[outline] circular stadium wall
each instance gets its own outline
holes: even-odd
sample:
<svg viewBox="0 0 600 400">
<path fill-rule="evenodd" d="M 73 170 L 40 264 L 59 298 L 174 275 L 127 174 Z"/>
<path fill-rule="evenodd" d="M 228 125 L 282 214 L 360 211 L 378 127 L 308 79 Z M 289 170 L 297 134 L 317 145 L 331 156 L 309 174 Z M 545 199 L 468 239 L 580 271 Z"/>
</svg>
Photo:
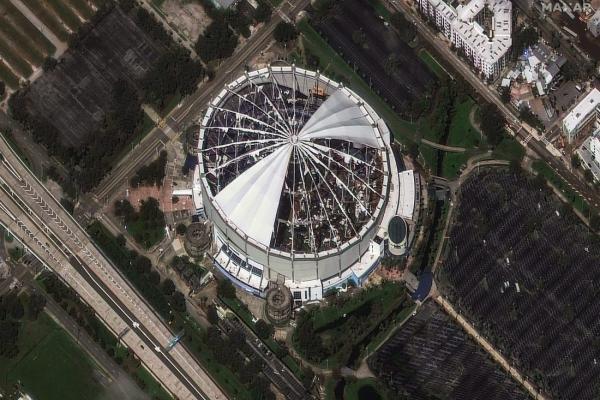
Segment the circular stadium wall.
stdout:
<svg viewBox="0 0 600 400">
<path fill-rule="evenodd" d="M 319 73 L 290 66 L 266 68 L 246 73 L 225 87 L 211 102 L 202 122 L 199 143 L 199 165 L 205 214 L 228 244 L 253 261 L 263 266 L 263 276 L 271 280 L 283 277 L 299 282 L 329 278 L 340 273 L 358 261 L 367 250 L 381 223 L 389 192 L 390 163 L 394 162 L 389 143 L 389 131 L 381 118 L 356 93 Z"/>
</svg>

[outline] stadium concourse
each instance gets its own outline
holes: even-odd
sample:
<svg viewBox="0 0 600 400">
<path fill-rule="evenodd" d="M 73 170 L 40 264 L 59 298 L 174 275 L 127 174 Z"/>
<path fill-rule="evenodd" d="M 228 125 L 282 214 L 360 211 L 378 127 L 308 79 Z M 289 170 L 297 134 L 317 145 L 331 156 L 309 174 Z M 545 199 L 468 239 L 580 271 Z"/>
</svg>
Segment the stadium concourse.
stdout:
<svg viewBox="0 0 600 400">
<path fill-rule="evenodd" d="M 256 295 L 263 296 L 270 281 L 284 284 L 290 288 L 296 304 L 321 299 L 326 291 L 352 283 L 360 287 L 387 251 L 387 223 L 394 215 L 411 222 L 415 205 L 415 176 L 412 170 L 405 171 L 402 160 L 397 160 L 392 149 L 390 131 L 373 109 L 351 90 L 319 73 L 290 66 L 270 66 L 244 75 L 226 86 L 210 104 L 202 121 L 198 147 L 199 163 L 194 175 L 194 199 L 197 211 L 213 223 L 215 250 L 212 256 L 215 266 L 238 286 Z"/>
</svg>

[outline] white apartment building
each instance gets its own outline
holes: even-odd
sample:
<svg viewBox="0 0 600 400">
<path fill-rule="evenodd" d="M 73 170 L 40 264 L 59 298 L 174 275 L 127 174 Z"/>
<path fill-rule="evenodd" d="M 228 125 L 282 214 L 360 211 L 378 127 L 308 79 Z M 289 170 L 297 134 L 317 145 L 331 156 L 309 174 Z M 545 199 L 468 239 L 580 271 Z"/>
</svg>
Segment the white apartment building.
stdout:
<svg viewBox="0 0 600 400">
<path fill-rule="evenodd" d="M 600 124 L 600 91 L 594 88 L 562 119 L 562 128 L 565 135 L 567 136 L 569 143 L 583 131 L 588 132 Z"/>
<path fill-rule="evenodd" d="M 585 140 L 581 146 L 577 149 L 577 153 L 581 161 L 582 166 L 587 169 L 591 171 L 595 181 L 600 181 L 600 127 L 594 134 Z"/>
<path fill-rule="evenodd" d="M 512 42 L 511 38 L 512 28 L 512 4 L 510 0 L 418 0 L 419 8 L 422 14 L 435 23 L 438 28 L 457 48 L 462 49 L 475 67 L 488 79 L 496 77 L 504 67 Z"/>
</svg>

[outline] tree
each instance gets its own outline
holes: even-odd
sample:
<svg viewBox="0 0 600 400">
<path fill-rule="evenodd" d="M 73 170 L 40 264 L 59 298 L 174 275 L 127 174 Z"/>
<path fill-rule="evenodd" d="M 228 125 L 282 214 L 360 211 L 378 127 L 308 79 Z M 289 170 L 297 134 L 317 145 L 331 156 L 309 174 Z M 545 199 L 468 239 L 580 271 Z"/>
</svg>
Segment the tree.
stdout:
<svg viewBox="0 0 600 400">
<path fill-rule="evenodd" d="M 14 358 L 19 352 L 18 348 L 17 343 L 19 332 L 19 324 L 15 322 L 11 321 L 0 321 L 0 356 L 8 358 Z"/>
<path fill-rule="evenodd" d="M 504 104 L 509 103 L 511 99 L 510 88 L 508 87 L 501 87 L 499 90 L 500 96 L 500 98 Z"/>
<path fill-rule="evenodd" d="M 489 103 L 487 103 L 480 107 L 480 126 L 482 131 L 488 139 L 488 141 L 492 146 L 496 146 L 501 142 L 505 135 L 505 129 L 506 121 L 496 105 Z"/>
<path fill-rule="evenodd" d="M 577 169 L 581 167 L 581 160 L 578 154 L 574 154 L 571 159 L 571 164 L 573 168 Z"/>
<path fill-rule="evenodd" d="M 260 319 L 256 322 L 255 326 L 257 334 L 261 339 L 266 339 L 270 338 L 273 334 L 274 330 L 273 326 L 269 324 L 262 319 Z"/>
<path fill-rule="evenodd" d="M 3 98 L 4 95 L 6 90 L 5 88 L 5 84 L 4 82 L 0 80 L 0 99 Z"/>
<path fill-rule="evenodd" d="M 232 299 L 236 298 L 236 293 L 235 288 L 231 282 L 227 279 L 223 279 L 218 282 L 217 290 L 218 296 L 225 298 Z"/>
<path fill-rule="evenodd" d="M 54 70 L 58 63 L 56 59 L 51 56 L 49 56 L 45 58 L 45 59 L 42 66 L 44 72 L 49 72 L 53 70 Z"/>
<path fill-rule="evenodd" d="M 282 44 L 287 43 L 297 38 L 299 33 L 298 32 L 293 24 L 281 20 L 275 28 L 273 35 L 276 41 Z"/>
<path fill-rule="evenodd" d="M 162 283 L 162 291 L 164 295 L 171 296 L 175 291 L 175 286 L 172 280 L 167 278 Z"/>
<path fill-rule="evenodd" d="M 40 294 L 36 293 L 32 293 L 29 298 L 29 300 L 26 304 L 26 310 L 27 318 L 31 320 L 37 319 L 40 313 L 44 308 L 46 304 L 46 300 L 44 296 Z"/>
<path fill-rule="evenodd" d="M 211 304 L 208 308 L 207 311 L 207 318 L 210 323 L 214 325 L 218 323 L 219 319 L 217 311 L 215 306 Z"/>
<path fill-rule="evenodd" d="M 527 48 L 538 42 L 539 38 L 539 35 L 537 31 L 533 26 L 527 25 L 515 32 L 513 36 L 513 54 L 515 59 L 521 56 L 526 48 Z"/>
<path fill-rule="evenodd" d="M 197 53 L 203 61 L 208 62 L 219 59 L 227 58 L 232 55 L 238 43 L 238 38 L 231 29 L 224 16 L 217 16 L 206 29 L 203 35 L 199 37 L 195 47 Z"/>
<path fill-rule="evenodd" d="M 407 43 L 411 42 L 415 38 L 416 34 L 416 29 L 414 25 L 404 17 L 403 13 L 397 12 L 392 15 L 390 21 L 391 25 L 396 28 L 400 35 L 401 39 Z"/>
<path fill-rule="evenodd" d="M 187 228 L 185 224 L 181 223 L 176 226 L 176 233 L 181 236 L 185 235 L 187 230 Z"/>
<path fill-rule="evenodd" d="M 585 169 L 584 172 L 584 176 L 588 182 L 593 182 L 594 178 L 594 176 L 590 169 Z"/>
<path fill-rule="evenodd" d="M 173 310 L 177 311 L 178 312 L 185 312 L 186 310 L 186 304 L 185 297 L 181 292 L 177 291 L 175 291 L 171 297 Z"/>
<path fill-rule="evenodd" d="M 268 4 L 266 0 L 259 0 L 258 2 L 258 6 L 254 12 L 253 18 L 259 23 L 268 21 L 271 17 L 272 13 L 272 7 Z"/>
<path fill-rule="evenodd" d="M 116 242 L 119 247 L 125 247 L 126 243 L 126 239 L 124 235 L 123 234 L 119 234 L 116 238 Z"/>
</svg>

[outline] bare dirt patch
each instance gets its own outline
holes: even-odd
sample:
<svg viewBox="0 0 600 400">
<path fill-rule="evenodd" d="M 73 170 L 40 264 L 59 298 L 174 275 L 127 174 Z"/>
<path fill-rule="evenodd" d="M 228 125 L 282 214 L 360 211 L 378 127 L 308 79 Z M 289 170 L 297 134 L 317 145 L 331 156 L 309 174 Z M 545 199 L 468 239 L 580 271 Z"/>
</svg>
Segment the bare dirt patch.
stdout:
<svg viewBox="0 0 600 400">
<path fill-rule="evenodd" d="M 191 41 L 196 41 L 200 34 L 202 34 L 211 21 L 203 7 L 199 4 L 189 0 L 166 0 L 161 7 L 163 11 L 167 16 L 168 21 L 176 26 L 179 31 Z"/>
</svg>

